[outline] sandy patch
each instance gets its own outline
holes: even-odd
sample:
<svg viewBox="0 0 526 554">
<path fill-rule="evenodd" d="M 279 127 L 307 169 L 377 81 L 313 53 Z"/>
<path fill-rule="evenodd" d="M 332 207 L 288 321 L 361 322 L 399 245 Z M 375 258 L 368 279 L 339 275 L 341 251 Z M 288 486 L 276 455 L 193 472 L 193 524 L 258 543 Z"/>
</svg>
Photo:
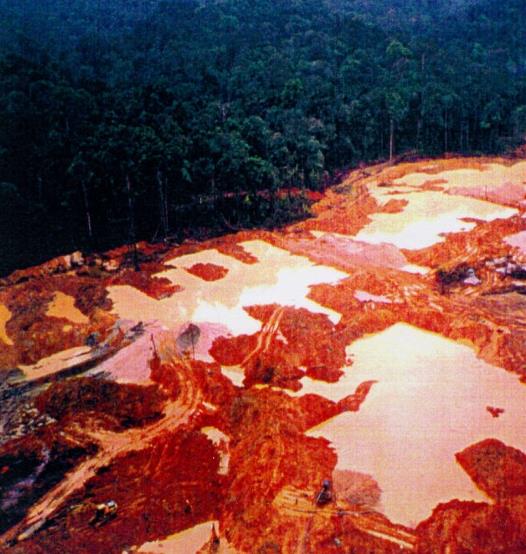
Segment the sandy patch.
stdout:
<svg viewBox="0 0 526 554">
<path fill-rule="evenodd" d="M 18 366 L 29 380 L 39 378 L 50 375 L 69 368 L 81 363 L 88 361 L 92 356 L 91 348 L 87 346 L 80 346 L 62 351 L 40 360 L 36 363 L 31 365 L 20 365 Z"/>
<path fill-rule="evenodd" d="M 359 265 L 363 264 L 382 267 L 393 268 L 400 268 L 409 263 L 401 251 L 392 245 L 388 244 L 376 245 L 358 241 L 348 236 L 337 233 L 313 232 L 317 239 L 311 246 L 311 250 L 320 250 L 330 263 L 334 255 L 338 254 L 344 256 L 347 262 Z"/>
<path fill-rule="evenodd" d="M 322 231 L 309 231 L 317 239 L 313 241 L 296 241 L 296 245 L 308 252 L 310 258 L 318 258 L 328 263 L 346 266 L 348 265 L 382 267 L 418 274 L 426 274 L 430 268 L 410 264 L 404 254 L 394 245 L 385 243 L 379 244 L 371 244 L 367 242 L 356 240 L 352 237 L 338 233 L 330 233 Z"/>
<path fill-rule="evenodd" d="M 450 188 L 446 192 L 449 194 L 460 195 L 483 199 L 496 203 L 511 206 L 521 206 L 526 194 L 526 186 L 514 183 L 507 182 L 499 186 L 493 187 L 484 186 L 472 187 L 459 186 Z"/>
<path fill-rule="evenodd" d="M 160 325 L 156 323 L 152 323 L 144 328 L 144 334 L 139 337 L 130 344 L 118 351 L 115 355 L 101 363 L 95 368 L 96 373 L 107 373 L 110 378 L 120 383 L 151 384 L 150 376 L 151 370 L 149 363 L 154 355 L 154 344 L 158 347 L 160 343 L 160 338 L 165 333 L 165 329 Z"/>
<path fill-rule="evenodd" d="M 142 545 L 136 552 L 151 554 L 194 554 L 208 542 L 212 535 L 212 529 L 215 524 L 217 529 L 218 521 L 209 521 L 170 536 L 163 540 L 149 542 Z"/>
<path fill-rule="evenodd" d="M 53 299 L 48 308 L 46 314 L 49 317 L 65 318 L 74 323 L 83 324 L 89 323 L 89 318 L 85 315 L 74 305 L 75 299 L 74 297 L 65 294 L 61 292 L 56 292 Z"/>
<path fill-rule="evenodd" d="M 407 264 L 401 268 L 401 270 L 410 273 L 421 275 L 425 275 L 429 273 L 431 268 L 414 264 Z"/>
<path fill-rule="evenodd" d="M 12 314 L 8 308 L 4 305 L 0 303 L 0 340 L 6 344 L 11 346 L 14 344 L 7 334 L 6 325 L 11 318 Z"/>
<path fill-rule="evenodd" d="M 384 331 L 359 340 L 348 347 L 348 353 L 355 361 L 338 383 L 329 385 L 303 379 L 304 388 L 333 400 L 353 391 L 359 383 L 368 380 L 377 380 L 358 413 L 344 413 L 310 431 L 309 436 L 323 436 L 331 441 L 338 454 L 338 469 L 347 469 L 372 475 L 382 490 L 382 504 L 390 520 L 410 526 L 429 516 L 436 503 L 457 499 L 483 501 L 487 500 L 455 461 L 454 454 L 473 443 L 489 437 L 497 438 L 514 447 L 526 450 L 526 388 L 516 377 L 477 358 L 470 348 L 440 336 L 403 323 L 399 323 Z M 487 405 L 505 410 L 499 418 L 493 418 L 487 411 Z M 336 395 L 330 392 L 330 386 L 338 391 Z"/>
</svg>

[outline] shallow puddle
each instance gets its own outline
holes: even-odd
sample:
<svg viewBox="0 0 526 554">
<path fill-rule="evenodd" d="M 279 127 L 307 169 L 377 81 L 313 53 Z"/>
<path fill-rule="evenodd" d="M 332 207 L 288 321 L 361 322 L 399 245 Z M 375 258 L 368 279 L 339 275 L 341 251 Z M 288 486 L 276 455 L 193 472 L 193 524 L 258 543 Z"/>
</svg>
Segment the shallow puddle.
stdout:
<svg viewBox="0 0 526 554">
<path fill-rule="evenodd" d="M 399 323 L 382 332 L 359 340 L 348 347 L 347 354 L 355 361 L 338 383 L 332 385 L 304 378 L 303 389 L 297 394 L 316 393 L 336 401 L 352 393 L 360 383 L 369 380 L 377 380 L 358 413 L 344 413 L 309 431 L 310 436 L 323 436 L 331 441 L 338 455 L 338 469 L 347 469 L 372 475 L 383 491 L 381 501 L 386 514 L 392 521 L 411 526 L 430 515 L 436 504 L 454 499 L 488 501 L 455 461 L 454 454 L 482 439 L 493 437 L 522 450 L 526 450 L 526 387 L 514 376 L 477 358 L 472 349 L 440 336 L 403 323 Z M 505 412 L 498 418 L 492 417 L 486 407 L 502 408 Z"/>
<path fill-rule="evenodd" d="M 258 258 L 259 262 L 254 264 L 245 264 L 234 258 L 221 254 L 215 250 L 207 250 L 167 261 L 178 268 L 157 274 L 184 288 L 167 299 L 155 300 L 131 286 L 114 286 L 109 288 L 109 294 L 114 306 L 113 310 L 121 317 L 143 322 L 156 320 L 172 329 L 180 328 L 189 322 L 196 324 L 215 324 L 235 335 L 257 333 L 262 323 L 252 317 L 243 309 L 248 306 L 274 304 L 304 308 L 312 312 L 325 314 L 336 324 L 341 318 L 340 314 L 307 298 L 312 285 L 323 283 L 333 284 L 349 275 L 330 267 L 314 264 L 305 257 L 293 255 L 287 251 L 273 246 L 266 242 L 257 240 L 241 243 L 244 249 Z M 229 269 L 227 275 L 219 281 L 206 282 L 184 270 L 198 263 L 213 263 Z M 207 357 L 202 347 L 199 351 L 201 357 Z"/>
<path fill-rule="evenodd" d="M 239 387 L 243 387 L 243 382 L 245 377 L 243 368 L 240 366 L 222 366 L 221 369 L 222 374 L 230 380 L 235 386 Z"/>
<path fill-rule="evenodd" d="M 521 162 L 509 167 L 498 164 L 488 164 L 484 170 L 474 169 L 455 169 L 436 174 L 417 172 L 409 174 L 394 181 L 396 188 L 373 185 L 369 188 L 370 194 L 383 206 L 392 199 L 393 190 L 397 191 L 396 198 L 409 202 L 400 213 L 376 213 L 371 216 L 372 222 L 366 226 L 356 235 L 356 239 L 374 244 L 389 243 L 405 249 L 418 249 L 425 248 L 444 241 L 444 233 L 469 231 L 475 227 L 475 223 L 463 221 L 464 217 L 488 221 L 500 218 L 509 218 L 518 213 L 515 208 L 506 207 L 500 204 L 515 205 L 526 193 L 526 162 Z M 420 189 L 424 184 L 431 181 L 440 181 L 440 188 L 449 193 Z"/>
<path fill-rule="evenodd" d="M 517 248 L 520 250 L 521 254 L 526 255 L 526 230 L 518 233 L 505 237 L 505 242 L 512 246 Z"/>
<path fill-rule="evenodd" d="M 376 213 L 371 216 L 372 222 L 365 226 L 356 236 L 356 240 L 377 244 L 387 243 L 395 245 L 399 248 L 412 250 L 425 248 L 444 241 L 444 233 L 469 231 L 475 227 L 476 223 L 463 221 L 463 218 L 471 218 L 486 221 L 511 217 L 517 213 L 517 209 L 504 207 L 500 205 L 469 197 L 448 195 L 434 191 L 421 191 L 401 194 L 399 197 L 408 201 L 407 206 L 400 213 Z M 386 194 L 385 189 L 380 189 L 379 195 Z"/>
<path fill-rule="evenodd" d="M 419 172 L 412 173 L 405 176 L 394 181 L 395 184 L 405 185 L 411 187 L 421 187 L 425 182 L 438 180 L 447 182 L 438 185 L 445 189 L 457 187 L 461 187 L 483 189 L 497 188 L 508 183 L 525 184 L 526 178 L 526 162 L 519 162 L 509 166 L 494 163 L 487 164 L 483 170 L 477 169 L 453 169 L 434 174 Z"/>
</svg>

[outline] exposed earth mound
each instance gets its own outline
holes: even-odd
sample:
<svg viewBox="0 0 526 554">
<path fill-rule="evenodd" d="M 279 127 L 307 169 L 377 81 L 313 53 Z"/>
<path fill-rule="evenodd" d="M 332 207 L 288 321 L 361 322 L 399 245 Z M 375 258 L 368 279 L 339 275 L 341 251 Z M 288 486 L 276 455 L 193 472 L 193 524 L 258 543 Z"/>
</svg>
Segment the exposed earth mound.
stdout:
<svg viewBox="0 0 526 554">
<path fill-rule="evenodd" d="M 0 287 L 0 551 L 16 553 L 237 553 L 348 552 L 526 553 L 526 161 L 462 158 L 377 166 L 352 172 L 343 183 L 327 191 L 312 208 L 312 218 L 276 231 L 245 231 L 208 241 L 177 246 L 138 244 L 138 272 L 126 246 L 96 257 L 76 253 L 8 276 Z"/>
</svg>

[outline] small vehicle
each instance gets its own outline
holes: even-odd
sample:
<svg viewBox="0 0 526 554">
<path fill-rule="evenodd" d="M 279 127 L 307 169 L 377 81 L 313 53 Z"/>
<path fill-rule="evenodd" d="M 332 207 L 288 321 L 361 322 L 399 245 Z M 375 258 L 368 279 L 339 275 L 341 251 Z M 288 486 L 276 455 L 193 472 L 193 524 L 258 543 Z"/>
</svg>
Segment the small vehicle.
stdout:
<svg viewBox="0 0 526 554">
<path fill-rule="evenodd" d="M 99 527 L 104 524 L 116 517 L 117 513 L 118 506 L 116 502 L 112 500 L 104 503 L 98 504 L 94 515 L 88 523 L 94 527 Z"/>
</svg>

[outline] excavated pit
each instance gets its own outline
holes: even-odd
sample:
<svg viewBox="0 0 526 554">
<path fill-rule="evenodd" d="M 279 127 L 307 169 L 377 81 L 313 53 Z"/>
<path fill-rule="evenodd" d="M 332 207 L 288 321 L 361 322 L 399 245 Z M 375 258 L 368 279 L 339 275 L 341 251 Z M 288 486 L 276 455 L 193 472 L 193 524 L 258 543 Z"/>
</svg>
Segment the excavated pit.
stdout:
<svg viewBox="0 0 526 554">
<path fill-rule="evenodd" d="M 372 167 L 352 173 L 342 184 L 322 194 L 309 219 L 275 231 L 244 231 L 212 240 L 173 247 L 138 244 L 139 272 L 130 267 L 127 246 L 100 257 L 63 257 L 8 277 L 0 290 L 0 362 L 2 371 L 3 424 L 11 437 L 0 446 L 1 551 L 17 553 L 142 553 L 390 552 L 519 552 L 526 544 L 526 495 L 519 480 L 526 468 L 526 348 L 524 278 L 526 271 L 526 161 L 457 158 Z M 98 507 L 113 504 L 112 515 L 97 516 Z"/>
</svg>

